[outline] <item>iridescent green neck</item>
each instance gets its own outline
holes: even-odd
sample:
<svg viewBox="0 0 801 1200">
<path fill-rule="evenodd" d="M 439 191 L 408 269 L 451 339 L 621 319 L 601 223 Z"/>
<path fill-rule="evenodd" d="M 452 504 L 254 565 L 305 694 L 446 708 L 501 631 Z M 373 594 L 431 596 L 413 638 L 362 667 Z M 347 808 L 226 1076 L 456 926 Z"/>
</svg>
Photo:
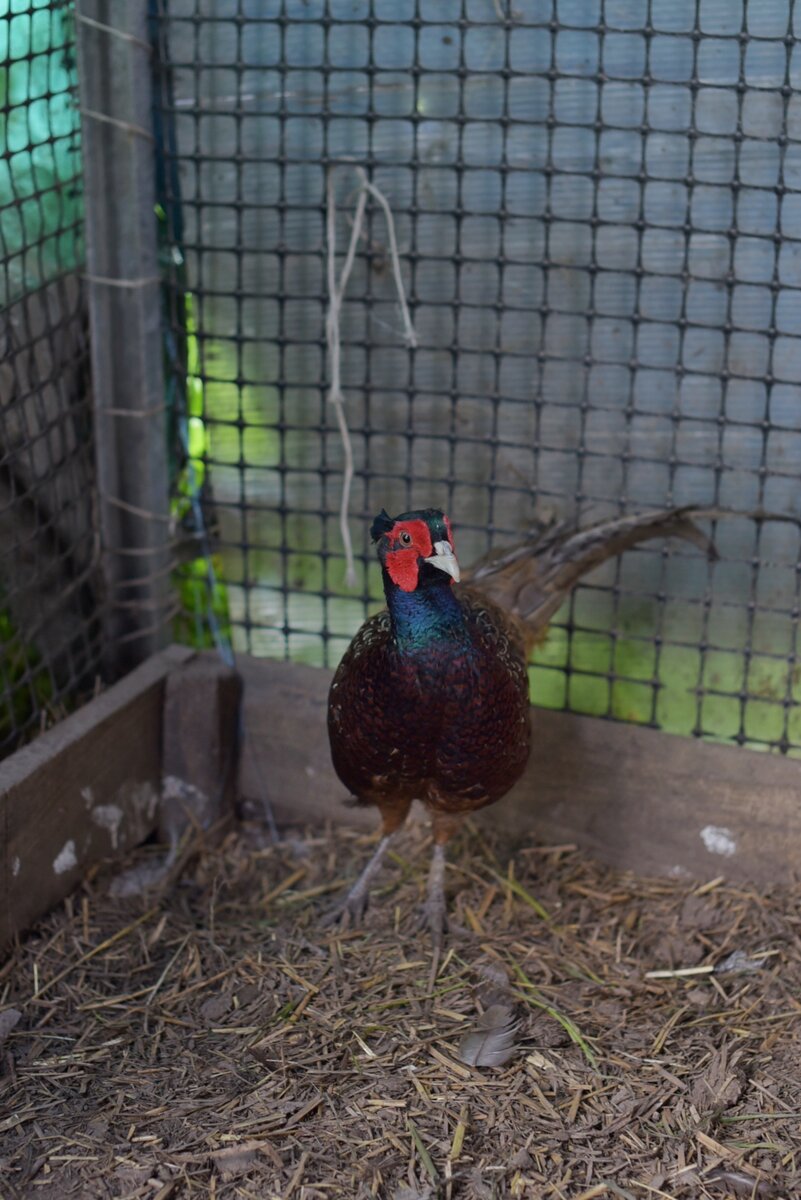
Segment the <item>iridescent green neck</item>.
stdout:
<svg viewBox="0 0 801 1200">
<path fill-rule="evenodd" d="M 463 644 L 468 640 L 463 613 L 449 580 L 422 583 L 414 592 L 405 592 L 395 585 L 385 573 L 384 586 L 396 644 L 403 654 L 426 650 L 437 644 Z"/>
</svg>

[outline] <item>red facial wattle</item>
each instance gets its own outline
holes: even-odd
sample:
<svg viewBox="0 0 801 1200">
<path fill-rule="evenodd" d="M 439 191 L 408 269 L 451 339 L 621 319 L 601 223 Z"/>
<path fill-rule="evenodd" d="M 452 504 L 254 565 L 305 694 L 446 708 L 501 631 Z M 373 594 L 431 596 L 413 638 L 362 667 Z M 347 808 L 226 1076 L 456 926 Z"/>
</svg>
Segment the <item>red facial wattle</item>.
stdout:
<svg viewBox="0 0 801 1200">
<path fill-rule="evenodd" d="M 409 548 L 391 552 L 387 557 L 386 568 L 392 581 L 403 591 L 412 592 L 416 590 L 419 578 L 418 553 L 413 546 Z"/>
<path fill-rule="evenodd" d="M 417 589 L 419 578 L 419 560 L 429 556 L 434 552 L 430 531 L 425 521 L 420 518 L 397 523 L 389 535 L 389 547 L 385 560 L 385 567 L 392 581 L 403 591 L 411 592 Z M 401 539 L 402 532 L 411 536 L 411 545 L 405 546 Z"/>
<path fill-rule="evenodd" d="M 455 551 L 455 547 L 451 523 L 449 517 L 443 513 L 443 518 L 451 548 Z"/>
</svg>

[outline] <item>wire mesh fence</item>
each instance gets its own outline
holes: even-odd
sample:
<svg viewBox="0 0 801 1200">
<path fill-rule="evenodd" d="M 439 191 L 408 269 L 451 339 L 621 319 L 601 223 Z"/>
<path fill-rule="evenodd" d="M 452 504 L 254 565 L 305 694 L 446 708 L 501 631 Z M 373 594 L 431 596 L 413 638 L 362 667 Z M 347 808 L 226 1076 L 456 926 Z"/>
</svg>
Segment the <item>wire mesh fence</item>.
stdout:
<svg viewBox="0 0 801 1200">
<path fill-rule="evenodd" d="M 79 119 L 75 95 L 74 33 L 70 5 L 46 0 L 0 0 L 0 417 L 0 753 L 12 748 L 91 687 L 100 661 L 102 636 L 92 581 L 97 557 L 92 514 L 94 499 L 87 327 L 80 273 L 83 245 Z"/>
<path fill-rule="evenodd" d="M 158 6 L 159 55 L 171 82 L 156 103 L 175 140 L 165 148 L 197 330 L 197 386 L 235 642 L 240 649 L 331 666 L 381 590 L 365 527 L 374 512 L 434 504 L 452 514 L 463 562 L 519 532 L 537 511 L 604 516 L 674 502 L 798 514 L 801 456 L 801 84 L 800 5 L 789 0 L 677 0 L 669 5 L 621 0 L 173 0 Z M 722 557 L 713 567 L 685 548 L 649 546 L 605 567 L 577 590 L 530 670 L 535 702 L 763 747 L 801 748 L 797 643 L 799 535 L 795 525 L 739 518 L 720 522 L 714 534 Z M 338 519 L 345 461 L 334 414 L 326 401 L 326 180 L 335 169 L 338 244 L 348 244 L 360 166 L 392 205 L 416 347 L 404 343 L 383 214 L 371 201 L 342 312 L 342 376 L 356 468 L 350 508 L 360 574 L 356 592 L 346 589 Z"/>
</svg>

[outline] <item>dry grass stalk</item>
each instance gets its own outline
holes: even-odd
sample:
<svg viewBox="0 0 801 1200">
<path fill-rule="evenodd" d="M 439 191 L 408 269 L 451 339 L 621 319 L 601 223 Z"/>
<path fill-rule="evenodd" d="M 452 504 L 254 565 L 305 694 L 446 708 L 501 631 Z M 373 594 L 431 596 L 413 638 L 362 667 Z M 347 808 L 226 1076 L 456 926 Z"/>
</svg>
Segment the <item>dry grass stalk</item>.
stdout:
<svg viewBox="0 0 801 1200">
<path fill-rule="evenodd" d="M 492 1196 L 570 1200 L 618 1197 L 721 1200 L 750 1195 L 765 1200 L 801 1195 L 798 1124 L 801 1119 L 801 947 L 797 917 L 801 890 L 779 889 L 760 894 L 716 880 L 714 888 L 643 879 L 604 870 L 569 846 L 528 848 L 509 859 L 498 846 L 465 838 L 450 877 L 455 922 L 481 931 L 452 939 L 429 991 L 430 950 L 415 925 L 415 904 L 424 887 L 428 844 L 413 826 L 364 931 L 322 931 L 319 921 L 332 868 L 346 878 L 368 851 L 367 839 L 345 832 L 308 835 L 302 869 L 287 847 L 256 848 L 245 830 L 188 859 L 184 874 L 170 890 L 149 902 L 108 897 L 109 877 L 98 874 L 20 946 L 0 974 L 0 1063 L 0 1193 L 4 1200 L 53 1196 L 319 1200 L 412 1195 L 447 1200 Z M 519 1054 L 487 1071 L 458 1061 L 458 1045 L 481 1007 L 517 1004 Z M 714 972 L 738 951 L 761 967 Z M 131 862 L 140 865 L 156 852 L 143 848 Z"/>
</svg>

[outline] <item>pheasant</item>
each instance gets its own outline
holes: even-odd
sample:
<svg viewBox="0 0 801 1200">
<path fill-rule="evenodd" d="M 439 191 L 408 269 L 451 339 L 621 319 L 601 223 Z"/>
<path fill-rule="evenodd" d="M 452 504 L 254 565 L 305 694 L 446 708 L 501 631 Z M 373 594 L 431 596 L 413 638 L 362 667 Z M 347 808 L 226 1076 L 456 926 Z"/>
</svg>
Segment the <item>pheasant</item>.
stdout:
<svg viewBox="0 0 801 1200">
<path fill-rule="evenodd" d="M 445 846 L 467 814 L 501 800 L 523 773 L 529 754 L 531 733 L 527 663 L 531 648 L 545 636 L 551 618 L 584 573 L 640 542 L 657 537 L 680 537 L 715 557 L 713 545 L 693 522 L 691 517 L 723 515 L 715 511 L 686 508 L 663 510 L 608 520 L 580 529 L 563 524 L 539 524 L 522 543 L 489 554 L 466 573 L 465 585 L 461 584 L 450 519 L 436 508 L 408 512 L 392 518 L 383 510 L 370 527 L 381 564 L 387 607 L 363 623 L 338 666 L 329 693 L 328 728 L 334 770 L 359 804 L 377 806 L 382 819 L 382 836 L 372 857 L 334 915 L 357 924 L 367 907 L 370 886 L 393 838 L 404 822 L 415 798 L 430 812 L 434 842 L 424 912 L 436 946 L 448 928 L 444 892 Z"/>
</svg>

